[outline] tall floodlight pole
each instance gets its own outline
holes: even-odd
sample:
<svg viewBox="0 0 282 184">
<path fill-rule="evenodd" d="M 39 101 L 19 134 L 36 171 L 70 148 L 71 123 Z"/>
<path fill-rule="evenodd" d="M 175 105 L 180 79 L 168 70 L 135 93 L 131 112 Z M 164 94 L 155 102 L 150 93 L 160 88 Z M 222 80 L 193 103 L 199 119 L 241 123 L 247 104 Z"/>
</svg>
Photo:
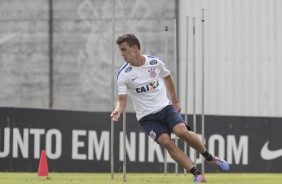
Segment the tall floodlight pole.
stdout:
<svg viewBox="0 0 282 184">
<path fill-rule="evenodd" d="M 185 75 L 186 73 L 185 80 L 185 121 L 187 124 L 188 120 L 188 77 L 189 79 L 188 74 L 189 72 L 188 71 L 189 67 L 188 69 L 188 63 L 189 57 L 188 59 L 189 54 L 188 56 L 189 44 L 189 16 L 186 16 L 186 70 Z M 187 144 L 184 140 L 184 153 L 187 154 Z M 184 175 L 187 175 L 187 171 L 184 167 Z"/>
<path fill-rule="evenodd" d="M 202 110 L 201 123 L 202 141 L 204 145 L 205 139 L 205 97 L 204 99 L 205 95 L 205 49 L 204 28 L 204 9 L 202 9 Z M 205 170 L 205 165 L 204 158 L 202 158 L 202 171 L 204 174 Z"/>
<path fill-rule="evenodd" d="M 112 0 L 112 70 L 111 77 L 112 81 L 111 79 L 112 97 L 112 109 L 114 109 L 114 77 L 115 61 L 114 63 L 115 57 L 114 59 L 115 53 L 115 0 Z M 113 181 L 114 177 L 114 122 L 111 117 L 111 150 L 110 154 L 111 160 L 111 178 Z"/>
<path fill-rule="evenodd" d="M 193 17 L 193 125 L 195 134 L 197 132 L 196 121 L 196 55 L 195 42 L 196 32 L 195 21 L 195 17 Z M 194 163 L 196 166 L 196 151 L 194 151 Z"/>
</svg>

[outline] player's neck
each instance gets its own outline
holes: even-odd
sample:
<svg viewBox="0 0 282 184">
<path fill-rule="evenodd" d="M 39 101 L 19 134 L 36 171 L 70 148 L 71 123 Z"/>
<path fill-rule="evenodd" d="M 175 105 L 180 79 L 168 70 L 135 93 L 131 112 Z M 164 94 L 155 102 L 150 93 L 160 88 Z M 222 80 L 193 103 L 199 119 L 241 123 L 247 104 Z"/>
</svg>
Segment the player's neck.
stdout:
<svg viewBox="0 0 282 184">
<path fill-rule="evenodd" d="M 136 58 L 136 65 L 135 66 L 137 67 L 141 66 L 145 64 L 145 58 L 142 54 L 138 54 L 138 56 Z"/>
</svg>

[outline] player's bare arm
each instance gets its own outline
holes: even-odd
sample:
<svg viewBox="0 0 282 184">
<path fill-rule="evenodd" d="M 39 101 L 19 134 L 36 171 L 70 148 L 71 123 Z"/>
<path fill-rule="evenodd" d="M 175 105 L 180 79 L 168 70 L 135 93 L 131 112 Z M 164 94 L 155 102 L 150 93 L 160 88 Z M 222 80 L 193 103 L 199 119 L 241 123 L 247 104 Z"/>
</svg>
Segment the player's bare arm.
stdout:
<svg viewBox="0 0 282 184">
<path fill-rule="evenodd" d="M 175 88 L 171 75 L 167 75 L 169 76 L 164 77 L 164 81 L 169 94 L 171 98 L 172 103 L 174 106 L 178 111 L 179 113 L 181 110 L 181 106 L 178 100 L 178 97 L 177 97 Z"/>
<path fill-rule="evenodd" d="M 112 120 L 114 121 L 118 121 L 121 113 L 123 112 L 126 106 L 127 96 L 128 95 L 119 95 L 117 100 L 116 107 L 111 114 Z"/>
</svg>

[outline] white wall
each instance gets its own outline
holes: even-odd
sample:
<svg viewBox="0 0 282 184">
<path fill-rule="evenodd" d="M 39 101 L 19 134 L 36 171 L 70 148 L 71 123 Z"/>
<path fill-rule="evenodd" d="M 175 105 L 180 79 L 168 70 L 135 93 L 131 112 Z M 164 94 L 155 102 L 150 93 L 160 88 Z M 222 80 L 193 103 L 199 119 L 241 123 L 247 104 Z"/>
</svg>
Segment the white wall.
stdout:
<svg viewBox="0 0 282 184">
<path fill-rule="evenodd" d="M 201 113 L 201 14 L 201 8 L 205 9 L 206 16 L 205 33 L 206 79 L 205 110 L 207 114 L 232 115 L 276 116 L 282 117 L 282 76 L 281 71 L 282 29 L 282 0 L 179 0 L 180 80 L 180 98 L 184 113 L 185 108 L 184 97 L 185 63 L 186 15 L 197 17 L 196 47 L 197 51 L 197 112 Z M 111 25 L 112 7 L 111 0 L 80 1 L 72 0 L 55 0 L 54 5 L 54 108 L 64 109 L 100 111 L 110 111 L 112 101 L 110 93 L 112 87 L 110 83 L 110 56 L 108 48 L 111 44 Z M 47 1 L 29 0 L 24 3 L 20 0 L 3 1 L 0 8 L 0 20 L 1 24 L 0 31 L 0 71 L 1 75 L 0 82 L 0 106 L 6 106 L 48 108 L 49 102 L 49 89 L 48 10 L 48 5 Z M 168 38 L 168 65 L 174 74 L 175 68 L 171 62 L 174 58 L 173 35 L 173 21 L 175 17 L 175 1 L 165 0 L 127 0 L 126 9 L 127 23 L 126 27 L 127 31 L 136 33 L 140 37 L 143 53 L 155 55 L 165 59 L 165 35 L 164 26 L 169 25 Z M 192 113 L 193 102 L 192 85 L 192 42 L 190 39 L 189 52 L 189 113 Z M 117 19 L 116 36 L 122 32 L 124 25 L 122 21 L 122 1 L 118 0 L 116 5 Z M 117 50 L 116 57 L 116 71 L 121 64 L 120 57 Z M 190 38 L 192 38 L 192 29 L 190 29 Z M 129 112 L 133 109 L 128 106 Z"/>
<path fill-rule="evenodd" d="M 59 109 L 97 111 L 112 111 L 112 88 L 116 86 L 111 84 L 112 78 L 111 74 L 112 68 L 112 16 L 113 0 L 53 0 L 53 101 L 52 108 Z M 49 6 L 47 0 L 1 0 L 0 5 L 0 88 L 0 106 L 7 107 L 49 108 L 49 61 L 50 57 L 49 50 Z M 173 24 L 176 17 L 176 8 L 175 1 L 167 0 L 115 0 L 115 37 L 124 33 L 124 29 L 137 35 L 141 42 L 142 53 L 159 56 L 165 59 L 165 39 L 167 34 L 169 43 L 173 43 L 174 35 Z M 123 60 L 115 44 L 116 51 L 115 58 L 115 73 L 122 66 Z M 168 60 L 173 61 L 174 55 L 173 44 L 168 44 Z M 129 100 L 128 107 L 129 111 L 133 111 L 132 105 Z M 165 26 L 169 26 L 169 32 L 165 32 Z M 168 66 L 175 66 L 171 61 Z M 176 70 L 171 67 L 174 75 Z"/>
<path fill-rule="evenodd" d="M 192 17 L 196 17 L 196 53 L 197 81 L 196 93 L 197 95 L 196 102 L 197 113 L 201 113 L 201 62 L 202 58 L 201 21 L 201 9 L 205 9 L 205 42 L 204 46 L 205 50 L 205 110 L 206 114 L 225 115 L 262 116 L 273 116 L 282 117 L 282 52 L 282 22 L 280 19 L 282 16 L 282 0 L 179 0 L 179 33 L 180 41 L 179 45 L 180 63 L 180 100 L 185 111 L 185 93 L 186 41 L 186 16 L 190 16 L 190 21 L 189 38 L 190 36 L 188 55 L 189 53 L 189 77 L 188 84 L 189 88 L 188 99 L 188 112 L 192 113 L 193 107 L 192 74 Z"/>
</svg>

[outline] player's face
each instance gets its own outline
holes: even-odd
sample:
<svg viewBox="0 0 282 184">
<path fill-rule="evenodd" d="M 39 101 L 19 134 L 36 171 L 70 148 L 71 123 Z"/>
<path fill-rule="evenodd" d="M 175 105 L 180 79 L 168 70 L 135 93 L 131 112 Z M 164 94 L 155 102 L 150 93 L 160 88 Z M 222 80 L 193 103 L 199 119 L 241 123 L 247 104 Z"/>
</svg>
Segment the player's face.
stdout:
<svg viewBox="0 0 282 184">
<path fill-rule="evenodd" d="M 136 60 L 136 54 L 135 54 L 137 47 L 135 46 L 130 47 L 126 42 L 124 42 L 119 45 L 118 46 L 122 56 L 125 60 L 127 62 L 131 64 L 134 64 Z"/>
</svg>

